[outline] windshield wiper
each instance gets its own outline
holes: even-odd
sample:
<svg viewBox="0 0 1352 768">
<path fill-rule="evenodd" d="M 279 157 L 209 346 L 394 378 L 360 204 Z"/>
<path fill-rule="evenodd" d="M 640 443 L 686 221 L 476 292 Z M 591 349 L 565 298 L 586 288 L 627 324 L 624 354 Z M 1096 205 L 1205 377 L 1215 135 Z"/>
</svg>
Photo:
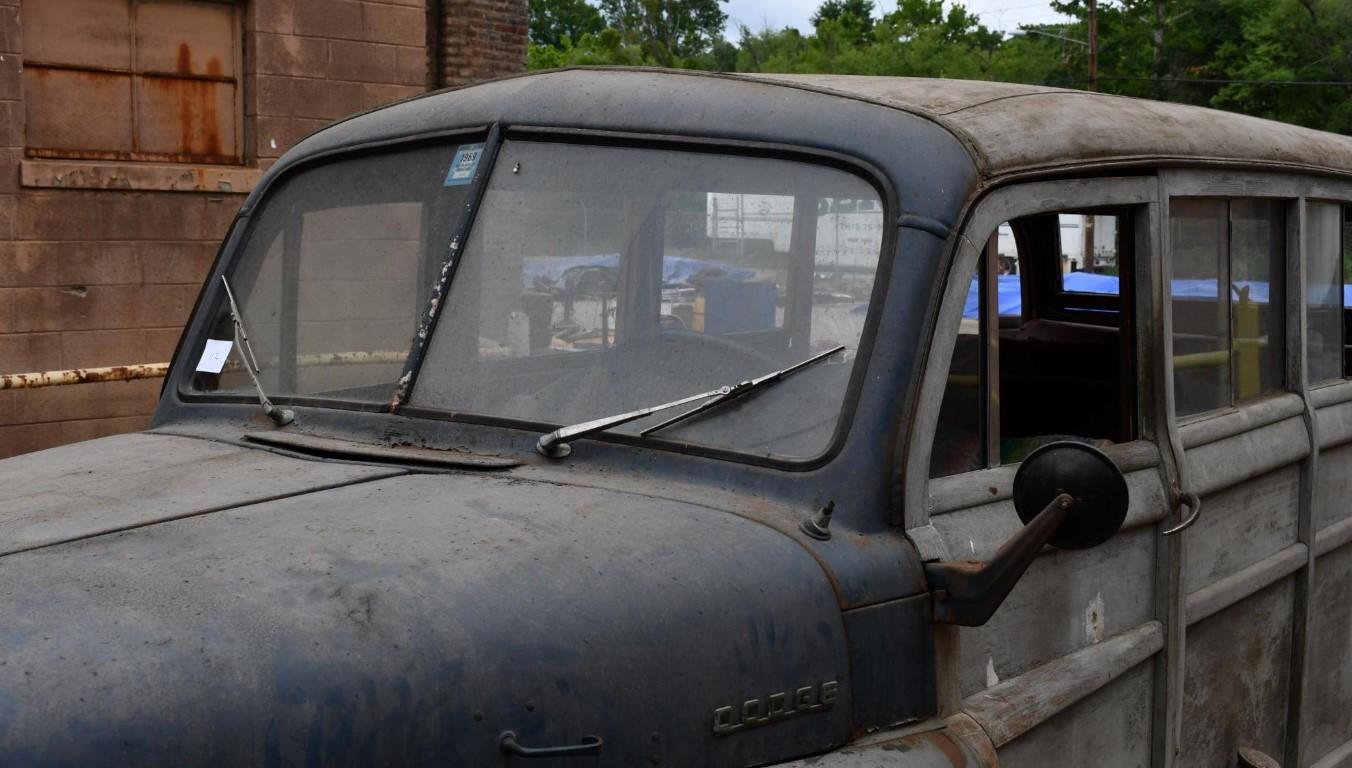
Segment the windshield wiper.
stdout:
<svg viewBox="0 0 1352 768">
<path fill-rule="evenodd" d="M 276 407 L 267 396 L 258 378 L 259 368 L 247 335 L 240 310 L 237 305 L 226 276 L 222 274 L 221 278 L 224 286 L 234 327 L 235 344 L 240 348 L 245 369 L 257 392 L 264 414 L 281 427 L 294 422 L 294 414 L 293 410 Z"/>
<path fill-rule="evenodd" d="M 553 458 L 563 458 L 571 452 L 571 441 L 643 418 L 658 412 L 701 400 L 708 400 L 693 408 L 639 433 L 645 435 L 678 423 L 717 406 L 768 386 L 796 372 L 845 349 L 844 345 L 838 345 L 791 366 L 733 385 L 728 385 L 673 401 L 611 416 L 563 427 L 541 436 L 537 444 L 537 450 L 544 455 Z"/>
</svg>

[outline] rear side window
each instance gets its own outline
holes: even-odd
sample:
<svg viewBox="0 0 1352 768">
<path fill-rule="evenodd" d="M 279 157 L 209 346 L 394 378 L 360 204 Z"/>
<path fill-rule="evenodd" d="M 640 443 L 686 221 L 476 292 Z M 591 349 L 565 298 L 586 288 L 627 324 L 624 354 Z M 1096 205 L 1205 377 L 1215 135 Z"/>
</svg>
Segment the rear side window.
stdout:
<svg viewBox="0 0 1352 768">
<path fill-rule="evenodd" d="M 1180 416 L 1202 413 L 1284 388 L 1284 345 L 1285 201 L 1268 200 L 1175 199 L 1171 203 L 1170 239 L 1172 260 L 1171 289 L 1175 409 Z"/>
<path fill-rule="evenodd" d="M 1344 375 L 1344 344 L 1345 266 L 1345 229 L 1347 222 L 1343 206 L 1335 203 L 1310 202 L 1307 206 L 1306 308 L 1307 316 L 1307 367 L 1310 383 L 1317 383 L 1341 379 Z"/>
</svg>

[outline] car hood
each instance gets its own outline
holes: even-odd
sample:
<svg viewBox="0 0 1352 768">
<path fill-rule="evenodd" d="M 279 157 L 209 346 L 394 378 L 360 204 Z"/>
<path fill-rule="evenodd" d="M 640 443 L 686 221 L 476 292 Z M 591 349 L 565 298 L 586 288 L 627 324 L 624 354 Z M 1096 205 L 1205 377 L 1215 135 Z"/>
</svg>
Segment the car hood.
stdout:
<svg viewBox="0 0 1352 768">
<path fill-rule="evenodd" d="M 305 461 L 192 439 L 141 435 L 82 444 L 0 464 L 0 482 L 19 489 L 0 511 L 0 616 L 0 764 L 214 763 L 515 765 L 498 747 L 507 730 L 528 747 L 569 746 L 592 734 L 604 739 L 602 754 L 549 765 L 751 765 L 819 752 L 844 742 L 849 732 L 847 657 L 840 609 L 823 571 L 798 542 L 761 524 L 694 504 L 492 474 L 405 474 L 385 468 Z"/>
<path fill-rule="evenodd" d="M 160 434 L 138 433 L 105 438 L 0 460 L 0 555 L 194 515 L 401 473 L 401 469 L 300 460 L 220 442 Z"/>
</svg>

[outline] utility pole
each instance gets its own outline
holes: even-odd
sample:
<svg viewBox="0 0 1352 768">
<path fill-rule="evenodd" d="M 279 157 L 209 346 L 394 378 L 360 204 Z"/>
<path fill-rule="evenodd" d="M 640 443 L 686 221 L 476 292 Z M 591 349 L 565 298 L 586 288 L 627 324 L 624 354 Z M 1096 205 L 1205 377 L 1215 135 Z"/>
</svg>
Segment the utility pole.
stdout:
<svg viewBox="0 0 1352 768">
<path fill-rule="evenodd" d="M 1098 91 L 1098 40 L 1097 17 L 1097 0 L 1088 0 L 1088 34 L 1089 56 L 1089 91 Z"/>
</svg>

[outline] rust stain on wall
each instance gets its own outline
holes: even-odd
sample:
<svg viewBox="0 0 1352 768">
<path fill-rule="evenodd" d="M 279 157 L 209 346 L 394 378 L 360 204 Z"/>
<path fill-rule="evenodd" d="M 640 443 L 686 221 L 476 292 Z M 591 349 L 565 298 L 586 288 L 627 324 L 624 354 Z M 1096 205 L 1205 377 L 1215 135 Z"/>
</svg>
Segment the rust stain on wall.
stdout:
<svg viewBox="0 0 1352 768">
<path fill-rule="evenodd" d="M 146 86 L 163 91 L 166 96 L 178 98 L 179 140 L 178 153 L 187 156 L 201 156 L 218 157 L 223 154 L 220 133 L 219 116 L 215 98 L 218 84 L 210 81 L 191 80 L 146 79 Z M 192 52 L 188 43 L 180 43 L 177 52 L 177 70 L 180 75 L 192 75 Z M 219 76 L 221 72 L 221 65 L 218 57 L 212 57 L 208 63 L 208 75 Z"/>
</svg>

